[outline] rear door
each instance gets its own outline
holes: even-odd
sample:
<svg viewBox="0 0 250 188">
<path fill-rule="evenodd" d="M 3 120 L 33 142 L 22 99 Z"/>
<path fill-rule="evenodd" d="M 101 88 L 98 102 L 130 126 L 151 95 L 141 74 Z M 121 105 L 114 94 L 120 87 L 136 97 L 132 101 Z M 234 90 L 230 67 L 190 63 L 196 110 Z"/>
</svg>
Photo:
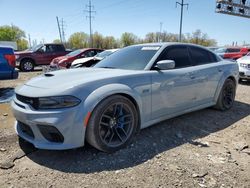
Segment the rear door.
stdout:
<svg viewBox="0 0 250 188">
<path fill-rule="evenodd" d="M 196 101 L 198 93 L 200 89 L 201 85 L 196 79 L 189 54 L 188 49 L 186 45 L 174 45 L 165 49 L 156 61 L 157 62 L 161 60 L 174 60 L 176 65 L 175 69 L 169 70 L 160 70 L 152 71 L 152 119 L 160 118 L 161 116 L 170 115 L 176 113 L 181 112 L 192 107 L 196 106 Z"/>
<path fill-rule="evenodd" d="M 200 88 L 196 99 L 199 106 L 200 105 L 205 104 L 213 101 L 216 90 L 217 87 L 220 79 L 223 73 L 223 68 L 219 64 L 218 60 L 215 55 L 207 50 L 193 46 L 189 46 L 189 51 L 193 66 L 193 69 L 195 73 L 196 81 L 200 84 L 198 84 Z"/>
</svg>

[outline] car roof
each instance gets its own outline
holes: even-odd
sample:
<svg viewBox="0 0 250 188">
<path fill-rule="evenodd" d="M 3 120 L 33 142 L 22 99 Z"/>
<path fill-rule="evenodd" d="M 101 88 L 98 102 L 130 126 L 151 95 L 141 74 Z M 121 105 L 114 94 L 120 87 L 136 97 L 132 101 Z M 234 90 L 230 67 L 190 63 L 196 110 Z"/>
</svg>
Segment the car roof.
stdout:
<svg viewBox="0 0 250 188">
<path fill-rule="evenodd" d="M 162 42 L 160 43 L 147 43 L 132 45 L 135 46 L 161 46 L 159 47 L 164 48 L 168 46 L 178 45 L 182 45 L 189 46 L 197 47 L 207 50 L 211 51 L 209 49 L 203 46 L 195 44 L 190 43 L 174 42 Z"/>
</svg>

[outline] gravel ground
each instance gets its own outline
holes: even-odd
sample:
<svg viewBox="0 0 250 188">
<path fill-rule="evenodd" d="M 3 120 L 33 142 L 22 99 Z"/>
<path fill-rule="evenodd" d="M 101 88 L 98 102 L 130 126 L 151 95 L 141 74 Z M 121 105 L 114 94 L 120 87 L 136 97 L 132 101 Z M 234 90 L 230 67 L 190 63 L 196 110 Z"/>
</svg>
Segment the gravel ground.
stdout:
<svg viewBox="0 0 250 188">
<path fill-rule="evenodd" d="M 131 145 L 113 154 L 108 154 L 100 152 L 88 145 L 82 148 L 64 151 L 59 151 L 37 150 L 30 144 L 18 139 L 13 128 L 14 120 L 9 103 L 4 103 L 0 104 L 0 188 L 5 187 L 193 187 L 245 187 L 250 188 L 250 83 L 241 83 L 238 88 L 235 105 L 231 110 L 224 112 L 217 111 L 213 109 L 207 109 L 191 113 L 172 119 L 165 121 L 143 130 L 135 138 Z M 0 81 L 0 100 L 2 95 L 7 88 L 10 91 L 15 87 L 21 84 L 32 77 L 42 73 L 38 71 L 31 73 L 21 73 L 19 80 L 9 81 Z"/>
</svg>

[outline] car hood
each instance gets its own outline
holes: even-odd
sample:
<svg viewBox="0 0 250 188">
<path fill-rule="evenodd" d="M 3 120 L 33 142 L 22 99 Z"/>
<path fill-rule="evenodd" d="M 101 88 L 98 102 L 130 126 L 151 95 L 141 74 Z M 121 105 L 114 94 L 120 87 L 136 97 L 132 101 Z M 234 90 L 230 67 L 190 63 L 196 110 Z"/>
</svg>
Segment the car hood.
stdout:
<svg viewBox="0 0 250 188">
<path fill-rule="evenodd" d="M 94 82 L 98 81 L 102 81 L 105 79 L 110 79 L 116 77 L 126 76 L 136 74 L 141 71 L 125 70 L 118 69 L 96 68 L 78 68 L 80 69 L 76 69 L 62 70 L 46 73 L 40 76 L 34 78 L 27 82 L 25 85 L 43 89 L 54 89 L 58 88 L 63 89 L 67 89 L 87 84 L 91 84 Z"/>
<path fill-rule="evenodd" d="M 244 56 L 240 58 L 236 61 L 239 63 L 241 63 L 250 64 L 250 56 Z"/>
<path fill-rule="evenodd" d="M 32 51 L 19 51 L 14 53 L 16 54 L 14 55 L 25 55 L 32 54 L 34 52 Z"/>
<path fill-rule="evenodd" d="M 74 60 L 72 64 L 71 65 L 81 64 L 92 60 L 96 58 L 94 57 L 88 57 L 86 58 L 82 58 Z"/>
</svg>

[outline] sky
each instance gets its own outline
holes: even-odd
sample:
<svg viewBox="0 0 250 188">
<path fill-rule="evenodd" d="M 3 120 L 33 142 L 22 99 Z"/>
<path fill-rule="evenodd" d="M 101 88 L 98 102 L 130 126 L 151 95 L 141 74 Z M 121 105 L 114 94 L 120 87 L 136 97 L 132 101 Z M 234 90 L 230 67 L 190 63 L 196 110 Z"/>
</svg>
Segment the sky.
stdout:
<svg viewBox="0 0 250 188">
<path fill-rule="evenodd" d="M 160 24 L 162 21 L 162 31 L 174 33 L 179 33 L 180 15 L 180 7 L 176 7 L 175 0 L 92 0 L 95 12 L 92 27 L 93 32 L 97 31 L 105 36 L 112 36 L 119 38 L 123 32 L 131 32 L 142 38 L 149 32 L 158 32 L 160 29 Z M 32 40 L 51 42 L 55 39 L 59 39 L 59 34 L 56 20 L 56 16 L 65 21 L 65 28 L 66 40 L 73 32 L 84 32 L 89 33 L 89 22 L 86 16 L 88 16 L 85 11 L 90 0 L 4 0 L 0 0 L 0 25 L 9 25 L 13 24 L 19 27 L 26 32 L 26 35 L 30 34 Z M 215 13 L 216 0 L 185 0 L 185 3 L 189 3 L 188 9 L 184 8 L 183 29 L 183 33 L 191 33 L 200 28 L 202 32 L 207 33 L 210 38 L 216 39 L 219 45 L 229 45 L 236 41 L 240 45 L 244 43 L 250 44 L 250 19 L 239 17 Z"/>
</svg>

